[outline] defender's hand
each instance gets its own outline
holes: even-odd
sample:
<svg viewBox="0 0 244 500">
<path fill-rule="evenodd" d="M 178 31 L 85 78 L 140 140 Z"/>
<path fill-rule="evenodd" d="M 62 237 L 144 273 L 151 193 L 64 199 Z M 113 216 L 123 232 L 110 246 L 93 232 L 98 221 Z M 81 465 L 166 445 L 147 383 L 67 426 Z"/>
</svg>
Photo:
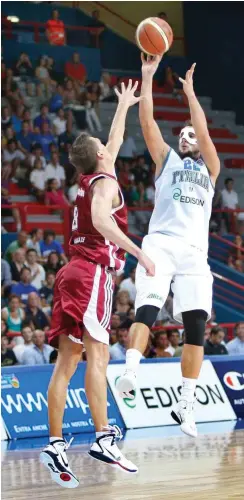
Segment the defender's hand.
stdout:
<svg viewBox="0 0 244 500">
<path fill-rule="evenodd" d="M 149 56 L 145 56 L 144 53 L 141 53 L 142 67 L 142 75 L 145 76 L 153 76 L 157 70 L 158 67 L 163 55 Z"/>
<path fill-rule="evenodd" d="M 145 268 L 147 276 L 155 276 L 155 265 L 147 255 L 142 251 L 138 259 L 139 263 Z"/>
<path fill-rule="evenodd" d="M 117 96 L 118 96 L 119 104 L 123 104 L 128 106 L 129 107 L 139 102 L 141 98 L 141 96 L 137 97 L 133 94 L 136 92 L 138 85 L 138 81 L 135 82 L 134 86 L 132 86 L 132 80 L 130 79 L 127 88 L 124 83 L 123 81 L 121 84 L 121 91 L 120 91 L 116 88 L 114 89 Z"/>
<path fill-rule="evenodd" d="M 195 62 L 191 67 L 186 73 L 185 79 L 179 78 L 179 80 L 183 85 L 183 89 L 187 97 L 194 95 L 193 80 L 193 76 L 196 64 Z"/>
</svg>

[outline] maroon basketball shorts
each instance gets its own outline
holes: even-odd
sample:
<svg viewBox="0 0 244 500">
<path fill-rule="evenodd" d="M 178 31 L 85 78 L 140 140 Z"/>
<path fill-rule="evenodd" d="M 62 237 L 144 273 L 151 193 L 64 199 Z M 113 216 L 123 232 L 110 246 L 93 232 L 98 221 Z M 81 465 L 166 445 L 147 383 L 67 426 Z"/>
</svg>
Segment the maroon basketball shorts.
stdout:
<svg viewBox="0 0 244 500">
<path fill-rule="evenodd" d="M 84 327 L 94 339 L 105 344 L 109 344 L 109 332 L 111 316 L 113 295 L 113 278 L 107 267 L 85 260 L 80 257 L 73 257 L 71 261 L 60 270 L 57 274 L 54 293 L 54 304 L 52 313 L 51 328 L 48 335 L 50 344 L 57 348 L 59 335 L 64 334 L 76 343 L 82 343 L 82 339 Z"/>
</svg>

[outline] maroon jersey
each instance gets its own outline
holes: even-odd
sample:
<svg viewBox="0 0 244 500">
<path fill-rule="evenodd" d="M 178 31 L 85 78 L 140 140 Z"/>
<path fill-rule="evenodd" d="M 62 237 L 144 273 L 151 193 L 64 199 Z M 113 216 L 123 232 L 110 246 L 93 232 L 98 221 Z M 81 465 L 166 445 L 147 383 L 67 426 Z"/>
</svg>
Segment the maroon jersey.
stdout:
<svg viewBox="0 0 244 500">
<path fill-rule="evenodd" d="M 125 252 L 113 243 L 105 239 L 93 226 L 91 214 L 91 199 L 90 190 L 93 183 L 100 178 L 110 178 L 116 180 L 114 176 L 104 173 L 97 172 L 91 175 L 81 175 L 80 179 L 78 192 L 74 209 L 74 215 L 72 227 L 72 235 L 69 244 L 70 256 L 81 256 L 88 260 L 108 267 L 119 271 L 123 269 L 125 260 Z M 112 219 L 125 234 L 127 231 L 127 210 L 124 201 L 123 195 L 118 184 L 118 187 L 121 204 L 116 208 L 112 209 L 111 214 Z"/>
</svg>

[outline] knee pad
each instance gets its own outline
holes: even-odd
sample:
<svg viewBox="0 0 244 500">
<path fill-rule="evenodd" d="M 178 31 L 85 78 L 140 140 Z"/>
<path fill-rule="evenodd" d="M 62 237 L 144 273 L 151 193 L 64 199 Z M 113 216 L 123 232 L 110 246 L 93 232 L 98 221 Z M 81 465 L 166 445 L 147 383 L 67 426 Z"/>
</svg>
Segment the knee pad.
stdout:
<svg viewBox="0 0 244 500">
<path fill-rule="evenodd" d="M 145 305 L 138 308 L 138 309 L 136 313 L 135 320 L 136 323 L 142 323 L 151 328 L 152 326 L 155 322 L 157 318 L 160 308 L 157 307 L 152 305 Z"/>
<path fill-rule="evenodd" d="M 206 312 L 202 310 L 193 310 L 191 311 L 187 311 L 182 313 L 183 322 L 184 326 L 185 334 L 185 343 L 190 345 L 203 346 L 204 344 L 204 338 L 206 321 L 208 316 Z"/>
</svg>

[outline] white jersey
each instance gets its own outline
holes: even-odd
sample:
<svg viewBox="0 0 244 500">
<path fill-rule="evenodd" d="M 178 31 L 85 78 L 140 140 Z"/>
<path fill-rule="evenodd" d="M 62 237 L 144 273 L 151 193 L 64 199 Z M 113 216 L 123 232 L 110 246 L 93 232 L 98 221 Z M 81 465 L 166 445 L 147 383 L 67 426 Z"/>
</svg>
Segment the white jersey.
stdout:
<svg viewBox="0 0 244 500">
<path fill-rule="evenodd" d="M 214 189 L 209 174 L 208 170 L 202 159 L 194 160 L 189 157 L 182 160 L 174 150 L 170 149 L 160 173 L 155 182 L 156 191 L 155 194 L 155 205 L 149 225 L 149 234 L 156 233 L 160 233 L 182 239 L 187 243 L 207 253 L 208 249 L 208 242 L 209 224 L 212 208 L 212 200 L 214 193 Z"/>
</svg>

